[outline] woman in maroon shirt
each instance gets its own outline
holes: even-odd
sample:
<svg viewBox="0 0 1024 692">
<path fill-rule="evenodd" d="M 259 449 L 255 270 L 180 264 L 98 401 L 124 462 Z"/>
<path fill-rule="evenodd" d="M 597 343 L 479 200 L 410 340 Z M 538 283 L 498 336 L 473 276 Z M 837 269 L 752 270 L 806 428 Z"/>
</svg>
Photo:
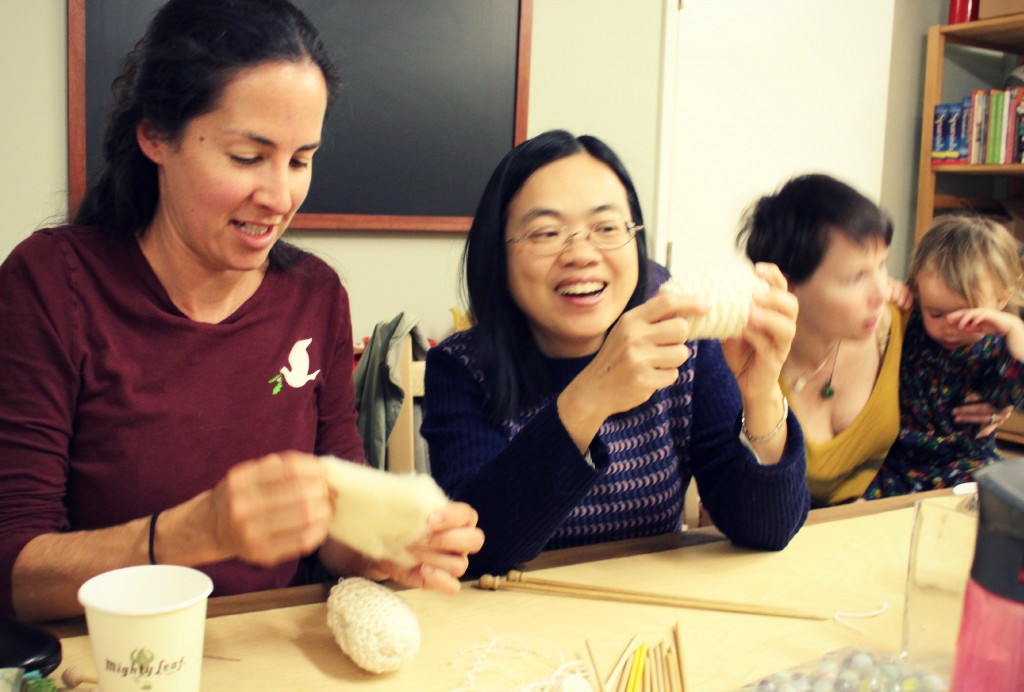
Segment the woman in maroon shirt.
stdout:
<svg viewBox="0 0 1024 692">
<path fill-rule="evenodd" d="M 0 480 L 0 610 L 36 621 L 79 614 L 76 591 L 87 578 L 110 569 L 153 561 L 196 566 L 212 575 L 216 595 L 285 586 L 301 578 L 300 558 L 315 552 L 329 572 L 394 578 L 406 584 L 451 591 L 482 540 L 472 507 L 455 502 L 429 519 L 431 532 L 415 554 L 423 561 L 409 570 L 371 561 L 326 537 L 333 502 L 317 454 L 363 459 L 353 404 L 351 327 L 347 295 L 335 272 L 320 260 L 279 241 L 306 195 L 327 105 L 338 84 L 336 71 L 309 21 L 285 0 L 171 0 L 158 12 L 115 84 L 118 98 L 104 141 L 105 166 L 69 226 L 37 232 L 20 244 L 0 269 Z"/>
</svg>

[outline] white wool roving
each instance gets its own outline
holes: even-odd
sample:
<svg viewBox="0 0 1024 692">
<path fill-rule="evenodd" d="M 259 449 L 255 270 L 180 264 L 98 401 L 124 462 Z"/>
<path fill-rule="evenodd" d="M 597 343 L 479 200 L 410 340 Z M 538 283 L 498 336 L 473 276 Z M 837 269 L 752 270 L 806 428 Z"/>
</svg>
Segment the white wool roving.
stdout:
<svg viewBox="0 0 1024 692">
<path fill-rule="evenodd" d="M 394 474 L 332 457 L 320 457 L 325 469 L 328 485 L 337 493 L 334 514 L 328 527 L 330 535 L 372 559 L 387 559 L 403 566 L 411 566 L 417 562 L 406 550 L 406 546 L 422 538 L 428 531 L 427 519 L 432 512 L 447 505 L 448 499 L 431 476 L 424 474 Z"/>
<path fill-rule="evenodd" d="M 364 578 L 355 577 L 342 579 L 332 588 L 327 603 L 327 623 L 341 649 L 358 667 L 373 673 L 392 672 L 414 658 L 418 651 L 421 639 L 420 629 L 415 613 L 393 592 L 384 586 Z"/>
<path fill-rule="evenodd" d="M 698 297 L 708 304 L 709 310 L 706 314 L 686 318 L 690 325 L 690 339 L 723 339 L 741 335 L 750 314 L 753 292 L 759 287 L 768 288 L 768 283 L 757 275 L 751 264 L 739 264 L 731 266 L 710 268 L 688 273 L 684 276 L 671 279 L 663 284 L 660 291 L 682 293 Z"/>
</svg>

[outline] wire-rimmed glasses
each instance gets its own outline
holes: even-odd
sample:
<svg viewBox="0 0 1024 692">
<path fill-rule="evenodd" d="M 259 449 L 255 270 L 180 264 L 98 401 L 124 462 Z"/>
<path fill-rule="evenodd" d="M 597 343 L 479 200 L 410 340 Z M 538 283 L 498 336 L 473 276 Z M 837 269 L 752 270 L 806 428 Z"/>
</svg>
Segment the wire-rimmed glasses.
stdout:
<svg viewBox="0 0 1024 692">
<path fill-rule="evenodd" d="M 571 231 L 566 227 L 544 227 L 530 231 L 519 237 L 505 240 L 509 244 L 523 243 L 533 254 L 541 256 L 550 256 L 559 254 L 567 248 L 572 241 L 578 238 L 587 240 L 596 248 L 602 250 L 613 250 L 628 244 L 644 226 L 623 220 L 624 221 L 604 221 L 595 224 L 585 231 Z"/>
</svg>

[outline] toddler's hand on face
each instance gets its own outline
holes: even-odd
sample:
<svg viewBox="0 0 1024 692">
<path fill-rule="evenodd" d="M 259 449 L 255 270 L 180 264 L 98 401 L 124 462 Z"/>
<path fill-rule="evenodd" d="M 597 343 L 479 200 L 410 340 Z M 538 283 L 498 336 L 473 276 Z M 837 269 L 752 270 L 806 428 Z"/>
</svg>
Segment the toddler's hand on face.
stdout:
<svg viewBox="0 0 1024 692">
<path fill-rule="evenodd" d="M 1010 313 L 992 308 L 979 308 L 962 309 L 949 313 L 946 318 L 949 324 L 955 326 L 961 330 L 974 333 L 1006 335 L 1022 323 L 1020 318 Z"/>
</svg>

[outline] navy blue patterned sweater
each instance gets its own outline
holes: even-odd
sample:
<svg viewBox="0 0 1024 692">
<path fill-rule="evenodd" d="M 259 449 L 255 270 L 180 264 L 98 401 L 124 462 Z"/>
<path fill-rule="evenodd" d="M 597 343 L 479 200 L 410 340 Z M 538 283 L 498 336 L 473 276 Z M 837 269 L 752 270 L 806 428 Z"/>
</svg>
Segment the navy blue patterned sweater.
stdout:
<svg viewBox="0 0 1024 692">
<path fill-rule="evenodd" d="M 473 330 L 456 333 L 428 352 L 422 432 L 428 443 L 432 474 L 452 499 L 469 503 L 478 510 L 486 541 L 479 555 L 471 556 L 469 574 L 502 573 L 545 550 L 670 532 L 680 529 L 683 494 L 692 474 L 696 475 L 702 502 L 721 531 L 737 544 L 758 549 L 781 550 L 801 527 L 809 507 L 802 433 L 794 416 L 790 415 L 787 447 L 779 465 L 761 466 L 739 438 L 741 399 L 717 341 L 691 342 L 692 355 L 680 368 L 677 383 L 655 393 L 647 403 L 607 419 L 589 449 L 593 467 L 578 450 L 558 416 L 554 400 L 594 357 L 546 360 L 553 389 L 545 399 L 497 427 L 486 420 L 484 379 L 474 356 Z"/>
</svg>

